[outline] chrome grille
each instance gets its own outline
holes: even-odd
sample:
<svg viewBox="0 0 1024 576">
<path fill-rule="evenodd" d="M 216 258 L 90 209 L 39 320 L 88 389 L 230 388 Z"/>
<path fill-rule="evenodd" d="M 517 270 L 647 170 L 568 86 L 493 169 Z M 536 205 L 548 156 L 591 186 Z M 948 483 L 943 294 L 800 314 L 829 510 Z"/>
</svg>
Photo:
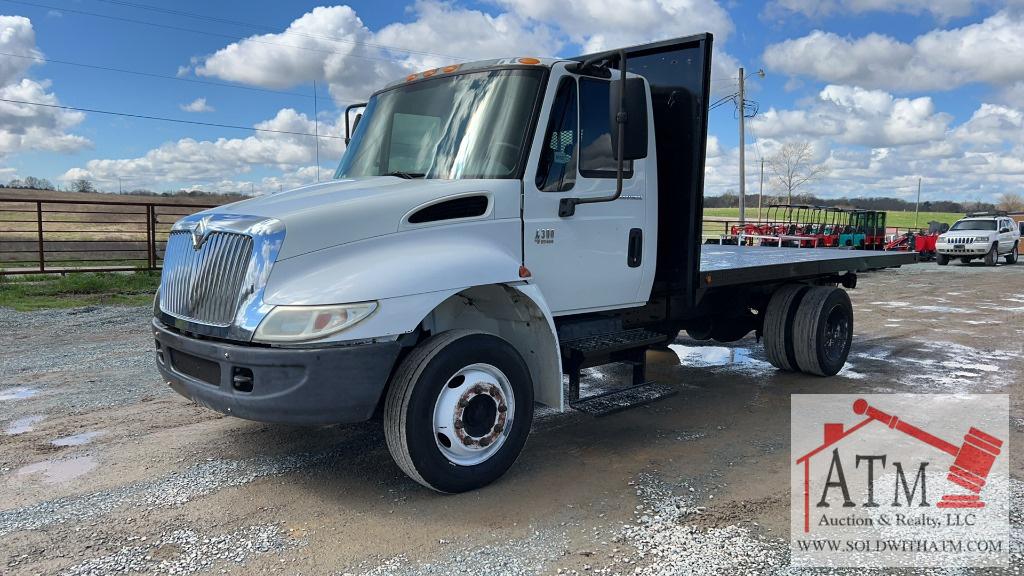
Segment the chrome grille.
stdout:
<svg viewBox="0 0 1024 576">
<path fill-rule="evenodd" d="M 956 237 L 947 239 L 947 243 L 956 244 L 970 244 L 974 242 L 974 236 L 967 237 Z"/>
<path fill-rule="evenodd" d="M 192 233 L 187 230 L 176 230 L 169 235 L 165 254 L 160 291 L 160 307 L 167 314 L 200 323 L 218 326 L 230 326 L 236 313 L 243 285 L 251 258 L 253 241 L 249 235 L 225 232 L 210 232 L 197 250 L 194 246 Z"/>
</svg>

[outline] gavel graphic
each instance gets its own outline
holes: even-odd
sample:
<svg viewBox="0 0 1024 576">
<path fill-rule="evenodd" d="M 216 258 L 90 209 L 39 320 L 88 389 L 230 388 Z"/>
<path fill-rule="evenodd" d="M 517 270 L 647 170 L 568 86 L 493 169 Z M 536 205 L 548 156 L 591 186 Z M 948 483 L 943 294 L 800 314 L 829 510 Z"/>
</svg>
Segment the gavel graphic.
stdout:
<svg viewBox="0 0 1024 576">
<path fill-rule="evenodd" d="M 988 475 L 1003 443 L 1002 441 L 971 426 L 964 438 L 964 443 L 958 447 L 880 410 L 870 406 L 865 399 L 857 399 L 853 405 L 853 411 L 859 415 L 865 415 L 884 424 L 890 428 L 897 430 L 915 438 L 954 457 L 947 478 L 951 481 L 975 494 L 968 495 L 945 495 L 935 506 L 942 508 L 981 508 L 985 506 L 978 495 L 985 484 Z"/>
</svg>

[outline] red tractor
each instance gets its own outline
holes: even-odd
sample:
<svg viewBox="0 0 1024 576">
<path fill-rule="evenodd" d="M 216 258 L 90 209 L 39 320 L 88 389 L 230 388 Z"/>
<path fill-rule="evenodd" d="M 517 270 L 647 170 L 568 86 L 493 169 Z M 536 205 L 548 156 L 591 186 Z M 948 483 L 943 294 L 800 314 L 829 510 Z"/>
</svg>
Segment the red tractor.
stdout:
<svg viewBox="0 0 1024 576">
<path fill-rule="evenodd" d="M 886 244 L 884 250 L 892 250 L 905 251 L 912 250 L 918 252 L 922 260 L 929 260 L 935 257 L 936 251 L 936 243 L 939 235 L 949 230 L 949 224 L 931 221 L 927 231 L 921 230 L 917 232 L 910 231 L 895 238 Z"/>
</svg>

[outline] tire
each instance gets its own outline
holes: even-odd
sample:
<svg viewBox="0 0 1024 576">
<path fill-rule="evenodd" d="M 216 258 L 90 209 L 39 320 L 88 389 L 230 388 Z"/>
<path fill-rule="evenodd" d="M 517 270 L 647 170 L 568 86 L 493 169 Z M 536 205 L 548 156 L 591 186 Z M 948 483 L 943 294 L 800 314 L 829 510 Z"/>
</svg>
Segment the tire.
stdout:
<svg viewBox="0 0 1024 576">
<path fill-rule="evenodd" d="M 985 254 L 984 259 L 984 264 L 987 266 L 995 266 L 997 262 L 998 254 L 997 244 L 993 244 L 989 252 Z"/>
<path fill-rule="evenodd" d="M 948 265 L 949 261 L 948 255 L 942 254 L 936 254 L 935 258 L 938 265 L 940 266 L 944 266 Z"/>
<path fill-rule="evenodd" d="M 848 294 L 843 289 L 828 287 L 813 287 L 801 301 L 793 323 L 793 337 L 797 363 L 802 372 L 820 376 L 832 376 L 839 372 L 845 364 L 852 344 L 853 326 L 853 310 Z"/>
<path fill-rule="evenodd" d="M 747 323 L 737 320 L 736 322 L 723 325 L 718 325 L 713 327 L 710 336 L 712 340 L 721 343 L 729 343 L 739 341 L 748 335 L 753 330 Z"/>
<path fill-rule="evenodd" d="M 769 362 L 778 369 L 786 371 L 795 371 L 799 369 L 796 360 L 793 337 L 793 331 L 794 319 L 801 300 L 810 288 L 806 285 L 800 284 L 788 284 L 777 289 L 773 294 L 766 309 L 763 327 L 765 353 Z"/>
<path fill-rule="evenodd" d="M 385 437 L 390 453 L 403 472 L 424 486 L 443 493 L 459 493 L 483 487 L 500 477 L 511 467 L 522 450 L 530 430 L 533 413 L 533 385 L 527 365 L 512 345 L 497 336 L 474 330 L 452 330 L 435 335 L 420 343 L 400 364 L 391 381 L 384 408 Z M 475 423 L 469 424 L 471 410 Z M 436 424 L 452 421 L 452 426 Z"/>
<path fill-rule="evenodd" d="M 1005 262 L 1009 265 L 1013 265 L 1017 263 L 1019 256 L 1019 250 L 1018 243 L 1015 243 L 1009 253 L 1005 255 Z"/>
</svg>

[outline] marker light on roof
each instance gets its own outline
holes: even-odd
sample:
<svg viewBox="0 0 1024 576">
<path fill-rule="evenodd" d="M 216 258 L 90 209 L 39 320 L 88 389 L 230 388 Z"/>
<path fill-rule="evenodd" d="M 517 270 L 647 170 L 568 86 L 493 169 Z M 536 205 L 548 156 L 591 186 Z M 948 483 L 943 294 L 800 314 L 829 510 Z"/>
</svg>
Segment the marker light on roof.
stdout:
<svg viewBox="0 0 1024 576">
<path fill-rule="evenodd" d="M 428 78 L 434 75 L 438 72 L 437 68 L 429 70 L 423 72 L 422 74 L 424 78 Z"/>
<path fill-rule="evenodd" d="M 540 64 L 540 60 L 536 58 L 528 57 L 523 58 L 519 58 L 518 62 L 522 64 L 533 65 Z"/>
<path fill-rule="evenodd" d="M 450 65 L 443 68 L 442 67 L 442 72 L 446 73 L 450 73 L 455 71 L 461 66 L 457 64 L 454 65 Z"/>
<path fill-rule="evenodd" d="M 409 82 L 413 81 L 413 80 L 417 79 L 418 75 L 416 74 L 411 74 L 406 77 L 406 81 Z"/>
</svg>

